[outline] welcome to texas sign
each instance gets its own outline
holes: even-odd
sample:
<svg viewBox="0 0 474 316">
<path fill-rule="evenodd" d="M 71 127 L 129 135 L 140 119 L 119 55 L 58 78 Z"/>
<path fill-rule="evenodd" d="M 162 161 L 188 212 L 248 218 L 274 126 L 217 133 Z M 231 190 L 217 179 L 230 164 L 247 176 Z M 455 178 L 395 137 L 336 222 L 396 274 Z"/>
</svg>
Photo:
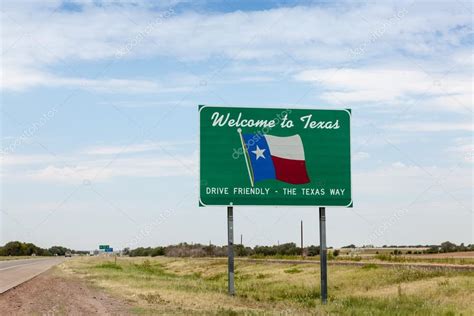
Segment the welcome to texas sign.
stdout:
<svg viewBox="0 0 474 316">
<path fill-rule="evenodd" d="M 350 135 L 351 110 L 336 110 L 226 107 L 215 107 L 199 105 L 200 125 L 200 206 L 217 205 L 284 205 L 307 206 L 339 206 L 352 207 L 351 184 Z"/>
</svg>

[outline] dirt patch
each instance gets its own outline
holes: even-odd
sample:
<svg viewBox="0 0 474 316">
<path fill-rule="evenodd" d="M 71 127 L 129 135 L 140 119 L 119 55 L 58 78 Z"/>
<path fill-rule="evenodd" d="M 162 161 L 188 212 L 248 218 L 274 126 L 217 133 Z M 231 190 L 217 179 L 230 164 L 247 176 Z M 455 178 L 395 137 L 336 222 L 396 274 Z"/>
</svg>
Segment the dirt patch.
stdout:
<svg viewBox="0 0 474 316">
<path fill-rule="evenodd" d="M 52 269 L 31 280 L 18 286 L 0 295 L 0 311 L 6 315 L 130 315 L 130 306 L 126 303 L 89 286 L 83 281 L 73 277 L 67 277 L 59 275 Z"/>
</svg>

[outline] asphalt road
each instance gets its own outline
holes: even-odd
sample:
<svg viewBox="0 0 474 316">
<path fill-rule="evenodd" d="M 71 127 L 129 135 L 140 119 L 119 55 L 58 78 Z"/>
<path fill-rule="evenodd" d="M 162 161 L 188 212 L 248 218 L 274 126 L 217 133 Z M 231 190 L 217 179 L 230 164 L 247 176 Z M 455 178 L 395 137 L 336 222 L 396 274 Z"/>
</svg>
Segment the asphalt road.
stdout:
<svg viewBox="0 0 474 316">
<path fill-rule="evenodd" d="M 64 261 L 65 257 L 55 257 L 51 258 L 28 259 L 14 260 L 0 261 L 0 294 L 22 283 L 27 281 L 54 266 Z"/>
</svg>

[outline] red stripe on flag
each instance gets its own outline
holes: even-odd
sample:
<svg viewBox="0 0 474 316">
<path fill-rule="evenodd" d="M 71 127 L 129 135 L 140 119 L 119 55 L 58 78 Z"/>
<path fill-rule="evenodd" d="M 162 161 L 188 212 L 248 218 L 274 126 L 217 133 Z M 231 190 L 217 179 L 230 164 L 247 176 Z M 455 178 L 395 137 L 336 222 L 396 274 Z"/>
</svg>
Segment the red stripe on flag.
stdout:
<svg viewBox="0 0 474 316">
<path fill-rule="evenodd" d="M 306 165 L 304 160 L 295 160 L 282 158 L 271 155 L 275 170 L 276 178 L 281 181 L 293 184 L 300 184 L 309 183 L 310 180 L 307 174 Z"/>
</svg>

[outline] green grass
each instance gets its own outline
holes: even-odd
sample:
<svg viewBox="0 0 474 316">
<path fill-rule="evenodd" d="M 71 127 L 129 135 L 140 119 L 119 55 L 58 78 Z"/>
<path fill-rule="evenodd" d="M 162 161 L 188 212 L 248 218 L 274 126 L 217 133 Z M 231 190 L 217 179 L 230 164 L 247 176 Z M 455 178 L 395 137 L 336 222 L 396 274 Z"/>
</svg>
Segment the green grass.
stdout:
<svg viewBox="0 0 474 316">
<path fill-rule="evenodd" d="M 95 268 L 102 269 L 109 269 L 122 270 L 122 268 L 121 266 L 116 264 L 117 263 L 108 262 L 104 262 L 106 263 L 102 263 L 95 266 Z"/>
<path fill-rule="evenodd" d="M 464 272 L 418 269 L 405 267 L 395 268 L 384 268 L 371 263 L 362 266 L 328 266 L 329 301 L 326 307 L 320 304 L 319 266 L 314 264 L 305 264 L 294 266 L 276 263 L 256 263 L 241 261 L 236 261 L 236 297 L 227 296 L 227 268 L 226 259 L 211 259 L 169 258 L 164 257 L 150 259 L 138 258 L 120 258 L 116 264 L 105 259 L 93 258 L 76 258 L 63 264 L 64 270 L 82 277 L 131 303 L 135 314 L 194 314 L 203 315 L 306 314 L 362 315 L 467 315 L 474 310 L 474 272 Z"/>
<path fill-rule="evenodd" d="M 299 273 L 303 271 L 304 270 L 299 269 L 295 267 L 292 268 L 284 270 L 285 273 L 293 274 L 295 273 Z"/>
<path fill-rule="evenodd" d="M 369 264 L 364 264 L 366 265 L 362 266 L 362 269 L 368 270 L 372 269 L 376 269 L 380 267 L 379 266 L 373 263 L 367 263 Z"/>
</svg>

